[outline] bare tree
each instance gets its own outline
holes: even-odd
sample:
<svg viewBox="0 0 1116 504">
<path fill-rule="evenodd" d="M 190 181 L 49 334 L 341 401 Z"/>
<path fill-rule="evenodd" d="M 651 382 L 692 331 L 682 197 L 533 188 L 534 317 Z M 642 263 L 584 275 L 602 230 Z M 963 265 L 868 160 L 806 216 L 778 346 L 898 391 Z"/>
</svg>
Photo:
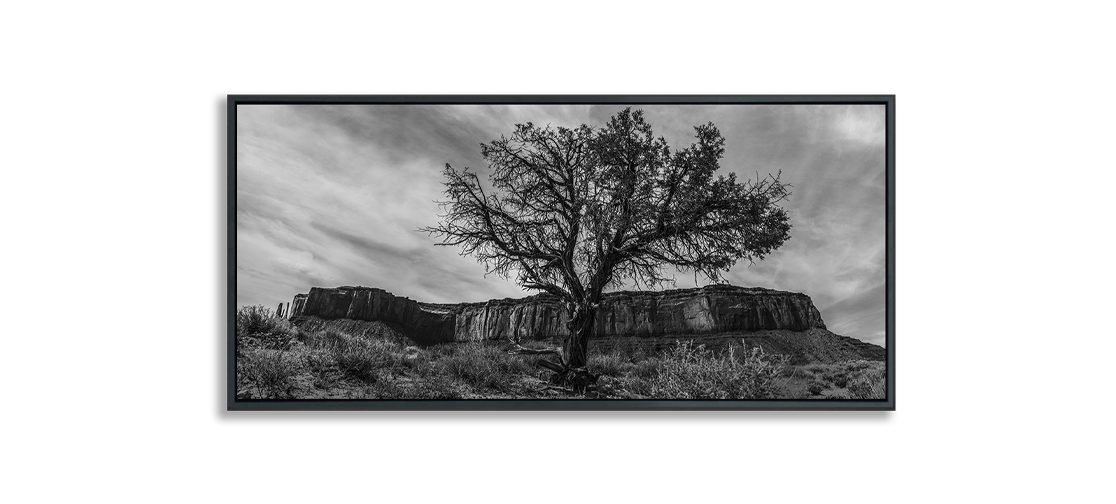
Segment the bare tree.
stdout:
<svg viewBox="0 0 1116 504">
<path fill-rule="evenodd" d="M 696 143 L 672 153 L 664 138 L 654 136 L 641 111 L 625 110 L 613 116 L 604 128 L 583 125 L 575 129 L 517 125 L 513 135 L 480 146 L 492 171 L 487 190 L 473 171 L 444 167 L 446 201 L 440 201 L 444 212 L 438 225 L 421 229 L 442 238 L 440 245 L 462 247 L 462 255 L 474 255 L 489 271 L 514 280 L 526 289 L 548 292 L 564 300 L 569 311 L 568 335 L 559 353 L 561 363 L 539 362 L 558 372 L 560 380 L 570 384 L 589 375 L 585 370 L 588 342 L 603 291 L 630 282 L 643 289 L 674 282 L 668 267 L 720 282 L 722 273 L 742 259 L 750 262 L 764 257 L 790 238 L 787 214 L 778 204 L 790 195 L 778 175 L 738 182 L 734 174 L 714 176 L 724 152 L 724 139 L 712 123 L 695 127 Z"/>
</svg>

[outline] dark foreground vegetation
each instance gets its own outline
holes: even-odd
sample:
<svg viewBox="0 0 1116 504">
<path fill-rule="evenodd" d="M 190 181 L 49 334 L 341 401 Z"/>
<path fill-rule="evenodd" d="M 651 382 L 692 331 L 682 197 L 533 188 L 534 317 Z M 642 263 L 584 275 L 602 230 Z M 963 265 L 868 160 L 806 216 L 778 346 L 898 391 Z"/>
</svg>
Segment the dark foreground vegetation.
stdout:
<svg viewBox="0 0 1116 504">
<path fill-rule="evenodd" d="M 786 357 L 731 345 L 715 351 L 689 341 L 680 341 L 666 348 L 656 348 L 634 339 L 602 348 L 590 345 L 588 370 L 600 376 L 596 384 L 583 392 L 550 385 L 549 372 L 535 365 L 539 356 L 515 354 L 511 343 L 495 342 L 452 343 L 419 348 L 389 325 L 375 322 L 304 320 L 297 327 L 261 306 L 242 308 L 237 314 L 237 396 L 243 399 L 481 399 L 485 398 L 594 399 L 880 399 L 884 397 L 884 362 L 859 360 L 824 364 L 791 365 Z M 540 348 L 547 342 L 525 342 L 524 346 Z"/>
</svg>

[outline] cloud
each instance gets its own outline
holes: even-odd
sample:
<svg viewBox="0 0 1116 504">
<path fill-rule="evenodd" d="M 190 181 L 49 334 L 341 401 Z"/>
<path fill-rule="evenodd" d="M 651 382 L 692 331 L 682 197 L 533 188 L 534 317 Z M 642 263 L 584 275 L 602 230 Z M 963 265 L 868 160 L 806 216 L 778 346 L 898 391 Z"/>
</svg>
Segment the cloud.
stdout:
<svg viewBox="0 0 1116 504">
<path fill-rule="evenodd" d="M 583 123 L 601 125 L 624 105 L 372 105 L 322 106 L 241 105 L 237 112 L 237 303 L 273 305 L 317 285 L 363 285 L 380 287 L 401 295 L 432 302 L 460 302 L 526 295 L 515 283 L 485 273 L 484 266 L 416 230 L 437 223 L 442 189 L 441 169 L 446 163 L 488 174 L 478 145 L 509 134 L 516 123 L 574 127 Z M 762 262 L 736 265 L 726 276 L 732 283 L 803 292 L 811 296 L 834 332 L 869 340 L 883 334 L 882 299 L 878 292 L 884 281 L 884 107 L 819 105 L 650 105 L 641 107 L 655 130 L 676 148 L 693 142 L 693 126 L 713 121 L 727 140 L 722 170 L 746 179 L 777 172 L 794 187 L 786 206 L 792 219 L 791 239 Z M 679 287 L 696 285 L 692 276 L 678 278 Z"/>
<path fill-rule="evenodd" d="M 843 315 L 826 324 L 830 331 L 840 334 L 849 335 L 856 334 L 860 339 L 881 345 L 884 345 L 886 314 L 885 310 L 886 296 L 886 284 L 882 283 L 851 295 L 825 307 L 823 314 L 823 320 L 826 311 Z"/>
<path fill-rule="evenodd" d="M 273 269 L 278 272 L 294 278 L 303 283 L 309 285 L 331 285 L 337 283 L 339 280 L 331 276 L 324 275 L 318 270 L 305 264 L 281 257 L 275 257 L 272 263 Z"/>
</svg>

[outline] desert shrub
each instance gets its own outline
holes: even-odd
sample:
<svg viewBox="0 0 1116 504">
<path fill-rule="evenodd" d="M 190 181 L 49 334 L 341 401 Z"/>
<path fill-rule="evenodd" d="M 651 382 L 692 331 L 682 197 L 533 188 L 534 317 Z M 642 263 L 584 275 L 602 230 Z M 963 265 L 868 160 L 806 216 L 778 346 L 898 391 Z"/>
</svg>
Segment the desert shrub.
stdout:
<svg viewBox="0 0 1116 504">
<path fill-rule="evenodd" d="M 811 395 L 817 395 L 821 394 L 823 390 L 827 388 L 824 383 L 817 381 L 812 381 L 807 387 L 807 389 Z"/>
<path fill-rule="evenodd" d="M 366 398 L 383 399 L 396 399 L 411 398 L 406 389 L 394 381 L 389 379 L 376 379 L 372 385 L 364 390 Z"/>
<path fill-rule="evenodd" d="M 379 356 L 369 352 L 364 347 L 349 347 L 337 351 L 334 355 L 339 370 L 347 377 L 365 381 L 374 381 L 376 377 L 375 373 L 379 365 L 383 362 L 378 359 Z"/>
<path fill-rule="evenodd" d="M 297 332 L 292 331 L 290 332 L 283 332 L 261 333 L 247 337 L 246 342 L 251 346 L 262 348 L 287 351 L 293 347 L 291 346 L 298 341 L 296 337 Z"/>
<path fill-rule="evenodd" d="M 237 333 L 246 335 L 261 333 L 286 332 L 291 327 L 287 320 L 278 317 L 270 310 L 260 305 L 242 307 L 237 311 L 236 320 Z"/>
<path fill-rule="evenodd" d="M 655 383 L 652 378 L 635 376 L 627 376 L 619 382 L 619 387 L 628 394 L 621 393 L 621 395 L 635 396 L 637 398 L 645 398 L 650 397 L 655 390 Z"/>
<path fill-rule="evenodd" d="M 429 374 L 433 371 L 432 360 L 432 354 L 428 350 L 412 346 L 407 346 L 402 349 L 398 363 L 400 368 L 414 375 L 421 376 Z"/>
<path fill-rule="evenodd" d="M 588 360 L 587 364 L 590 371 L 601 375 L 614 376 L 620 376 L 635 366 L 626 358 L 618 353 L 610 353 L 601 355 L 591 355 Z"/>
<path fill-rule="evenodd" d="M 324 388 L 334 381 L 329 378 L 330 371 L 337 368 L 337 363 L 334 359 L 334 353 L 324 348 L 318 348 L 302 347 L 298 354 L 302 361 L 302 366 L 307 369 L 314 378 L 314 386 L 320 388 Z"/>
<path fill-rule="evenodd" d="M 300 322 L 299 326 L 302 332 L 310 334 L 318 332 L 337 334 L 345 334 L 355 337 L 369 339 L 379 339 L 393 342 L 403 346 L 411 344 L 410 340 L 401 334 L 397 328 L 390 324 L 379 321 L 367 321 L 346 319 L 330 320 L 325 320 L 315 317 L 311 317 Z"/>
<path fill-rule="evenodd" d="M 378 370 L 392 370 L 403 357 L 395 353 L 398 349 L 394 348 L 390 343 L 379 340 L 363 340 L 354 338 L 342 345 L 333 348 L 333 355 L 340 371 L 349 377 L 367 381 L 374 381 Z"/>
<path fill-rule="evenodd" d="M 726 352 L 715 354 L 701 345 L 695 346 L 690 342 L 678 344 L 661 358 L 649 395 L 658 398 L 715 399 L 754 399 L 775 397 L 778 391 L 775 382 L 787 364 L 787 357 L 767 354 L 759 347 L 745 352 L 738 352 L 733 346 Z"/>
<path fill-rule="evenodd" d="M 252 349 L 246 351 L 237 363 L 237 372 L 244 382 L 249 383 L 260 398 L 290 398 L 293 385 L 292 379 L 299 369 L 297 360 L 284 351 L 271 349 Z"/>
<path fill-rule="evenodd" d="M 457 343 L 444 343 L 431 346 L 424 349 L 431 360 L 439 360 L 445 357 L 452 355 L 459 344 Z"/>
<path fill-rule="evenodd" d="M 793 376 L 788 377 L 784 376 L 778 380 L 777 385 L 779 392 L 775 395 L 781 399 L 806 399 L 811 395 L 808 389 L 808 381 L 801 379 L 797 379 Z"/>
<path fill-rule="evenodd" d="M 631 376 L 639 378 L 653 378 L 658 376 L 661 362 L 659 358 L 654 357 L 636 362 L 631 369 L 630 374 Z"/>
<path fill-rule="evenodd" d="M 535 356 L 513 355 L 504 350 L 498 349 L 494 349 L 497 356 L 496 360 L 502 373 L 510 375 L 532 375 L 540 369 L 536 364 L 538 358 Z"/>
<path fill-rule="evenodd" d="M 455 378 L 461 379 L 475 386 L 484 387 L 494 384 L 498 381 L 498 367 L 494 361 L 497 357 L 493 355 L 489 348 L 477 343 L 467 343 L 451 348 L 447 348 L 448 352 L 444 353 L 437 363 L 438 370 Z"/>
<path fill-rule="evenodd" d="M 596 344 L 590 346 L 590 356 L 597 355 L 616 355 L 628 362 L 634 363 L 648 358 L 656 353 L 652 344 L 648 342 L 635 337 L 623 337 L 612 339 L 608 344 Z"/>
<path fill-rule="evenodd" d="M 309 347 L 314 348 L 332 351 L 347 346 L 352 337 L 334 328 L 328 327 L 323 329 L 303 330 L 300 335 L 300 341 Z"/>
<path fill-rule="evenodd" d="M 850 397 L 856 399 L 882 399 L 886 398 L 886 377 L 884 369 L 881 366 L 874 369 L 867 369 L 858 376 L 849 382 L 848 389 Z"/>
<path fill-rule="evenodd" d="M 264 348 L 280 350 L 288 350 L 299 332 L 285 319 L 276 317 L 274 313 L 261 305 L 243 307 L 237 311 L 236 318 L 237 344 L 239 351 L 248 348 Z"/>
<path fill-rule="evenodd" d="M 460 393 L 454 385 L 452 380 L 443 375 L 434 374 L 427 379 L 416 382 L 408 395 L 401 398 L 432 399 L 458 399 L 462 397 Z"/>
<path fill-rule="evenodd" d="M 792 366 L 799 366 L 810 363 L 810 360 L 803 351 L 796 351 L 790 356 L 788 364 Z"/>
<path fill-rule="evenodd" d="M 873 366 L 873 363 L 865 360 L 858 360 L 856 361 L 850 361 L 845 364 L 847 370 L 852 373 L 863 371 Z"/>
<path fill-rule="evenodd" d="M 440 350 L 443 352 L 449 351 L 435 362 L 439 371 L 479 388 L 494 388 L 500 390 L 508 390 L 516 374 L 531 374 L 534 370 L 532 364 L 522 356 L 511 355 L 495 346 L 478 343 L 456 344 Z"/>
<path fill-rule="evenodd" d="M 319 377 L 314 377 L 311 383 L 314 388 L 321 389 L 327 389 L 336 383 L 335 381 L 331 380 L 327 377 L 323 376 L 317 376 Z"/>
<path fill-rule="evenodd" d="M 336 362 L 334 361 L 332 352 L 326 349 L 320 348 L 305 348 L 301 354 L 306 367 L 311 373 L 321 376 L 326 374 L 332 367 L 336 366 Z"/>
<path fill-rule="evenodd" d="M 402 365 L 406 357 L 404 349 L 399 343 L 391 339 L 354 336 L 332 327 L 302 332 L 301 341 L 311 350 L 307 352 L 307 367 L 322 373 L 333 364 L 346 377 L 368 382 L 376 381 L 378 372 L 394 370 Z"/>
</svg>

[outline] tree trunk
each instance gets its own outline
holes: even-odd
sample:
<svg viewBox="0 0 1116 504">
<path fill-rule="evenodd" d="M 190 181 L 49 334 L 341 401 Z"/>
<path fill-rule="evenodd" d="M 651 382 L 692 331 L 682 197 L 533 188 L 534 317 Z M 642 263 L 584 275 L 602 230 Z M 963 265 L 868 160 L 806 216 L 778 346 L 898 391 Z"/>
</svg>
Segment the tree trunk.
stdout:
<svg viewBox="0 0 1116 504">
<path fill-rule="evenodd" d="M 596 302 L 584 301 L 568 304 L 569 316 L 567 327 L 569 333 L 564 342 L 561 358 L 565 361 L 560 364 L 542 360 L 538 364 L 555 372 L 551 379 L 552 383 L 581 392 L 586 390 L 596 382 L 598 376 L 591 373 L 586 369 L 589 338 L 593 330 L 597 308 Z"/>
<path fill-rule="evenodd" d="M 589 338 L 593 330 L 597 308 L 595 303 L 583 302 L 574 304 L 568 325 L 569 333 L 564 345 L 563 351 L 567 368 L 581 368 L 586 367 Z"/>
</svg>

